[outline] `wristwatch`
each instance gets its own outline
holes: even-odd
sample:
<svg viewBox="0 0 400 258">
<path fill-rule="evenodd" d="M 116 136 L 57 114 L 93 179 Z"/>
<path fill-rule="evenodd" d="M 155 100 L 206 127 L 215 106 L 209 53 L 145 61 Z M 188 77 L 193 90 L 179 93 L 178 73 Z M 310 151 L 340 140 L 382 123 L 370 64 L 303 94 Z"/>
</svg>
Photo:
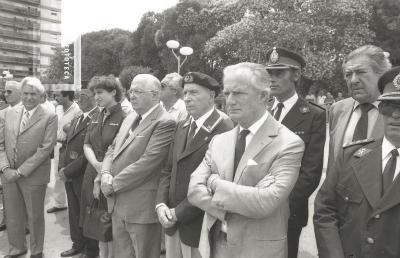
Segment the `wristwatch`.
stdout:
<svg viewBox="0 0 400 258">
<path fill-rule="evenodd" d="M 0 172 L 0 174 L 3 174 L 8 167 L 9 169 L 9 166 L 6 166 L 2 168 Z"/>
</svg>

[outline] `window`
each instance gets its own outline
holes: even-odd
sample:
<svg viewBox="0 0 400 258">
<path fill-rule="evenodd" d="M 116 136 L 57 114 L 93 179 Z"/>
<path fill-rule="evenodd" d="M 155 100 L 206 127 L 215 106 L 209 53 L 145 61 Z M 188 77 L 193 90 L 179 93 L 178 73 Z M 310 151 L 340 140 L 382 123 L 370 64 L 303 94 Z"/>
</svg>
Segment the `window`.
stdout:
<svg viewBox="0 0 400 258">
<path fill-rule="evenodd" d="M 51 15 L 56 16 L 57 16 L 57 12 L 51 12 Z"/>
</svg>

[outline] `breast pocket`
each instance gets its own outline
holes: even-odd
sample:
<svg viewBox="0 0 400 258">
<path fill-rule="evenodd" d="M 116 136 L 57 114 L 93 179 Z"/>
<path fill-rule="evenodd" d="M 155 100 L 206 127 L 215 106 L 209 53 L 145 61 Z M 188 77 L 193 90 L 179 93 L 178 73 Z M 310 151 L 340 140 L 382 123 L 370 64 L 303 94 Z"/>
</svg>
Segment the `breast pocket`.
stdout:
<svg viewBox="0 0 400 258">
<path fill-rule="evenodd" d="M 364 198 L 364 196 L 356 189 L 346 186 L 338 184 L 335 189 L 337 197 L 337 207 L 340 224 L 342 225 L 351 221 L 354 219 L 357 219 L 357 212 Z"/>
<path fill-rule="evenodd" d="M 241 182 L 239 182 L 243 185 L 250 186 L 254 186 L 268 174 L 269 164 L 267 163 L 260 163 L 262 164 L 252 165 L 247 165 L 244 170 L 241 178 Z"/>
</svg>

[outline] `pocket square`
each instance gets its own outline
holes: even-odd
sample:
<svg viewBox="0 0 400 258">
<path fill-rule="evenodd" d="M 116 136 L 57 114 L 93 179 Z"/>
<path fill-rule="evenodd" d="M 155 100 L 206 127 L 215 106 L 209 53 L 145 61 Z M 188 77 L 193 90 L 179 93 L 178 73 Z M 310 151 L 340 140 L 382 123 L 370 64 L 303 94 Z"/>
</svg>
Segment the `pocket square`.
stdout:
<svg viewBox="0 0 400 258">
<path fill-rule="evenodd" d="M 247 162 L 247 166 L 252 165 L 258 165 L 258 163 L 252 159 L 249 159 Z"/>
</svg>

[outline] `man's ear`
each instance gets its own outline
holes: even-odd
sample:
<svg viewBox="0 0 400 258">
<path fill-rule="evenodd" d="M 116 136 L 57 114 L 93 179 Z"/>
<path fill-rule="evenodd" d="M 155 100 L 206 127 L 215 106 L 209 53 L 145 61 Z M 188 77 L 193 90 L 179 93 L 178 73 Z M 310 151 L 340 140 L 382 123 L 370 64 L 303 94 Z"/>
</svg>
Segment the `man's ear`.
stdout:
<svg viewBox="0 0 400 258">
<path fill-rule="evenodd" d="M 301 70 L 299 69 L 294 69 L 293 72 L 293 78 L 294 82 L 299 82 L 301 78 Z"/>
</svg>

